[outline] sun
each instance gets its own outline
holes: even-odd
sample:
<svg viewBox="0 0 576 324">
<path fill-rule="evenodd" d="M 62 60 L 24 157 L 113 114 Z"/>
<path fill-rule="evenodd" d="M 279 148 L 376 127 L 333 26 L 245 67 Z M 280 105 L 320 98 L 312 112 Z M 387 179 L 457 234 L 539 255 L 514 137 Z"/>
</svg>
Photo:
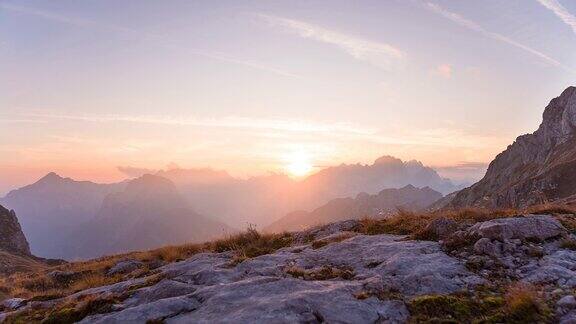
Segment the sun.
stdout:
<svg viewBox="0 0 576 324">
<path fill-rule="evenodd" d="M 310 157 L 305 153 L 301 152 L 295 152 L 289 155 L 288 155 L 286 160 L 287 164 L 285 167 L 286 171 L 293 177 L 302 177 L 308 175 L 312 171 L 313 167 L 310 161 Z"/>
</svg>

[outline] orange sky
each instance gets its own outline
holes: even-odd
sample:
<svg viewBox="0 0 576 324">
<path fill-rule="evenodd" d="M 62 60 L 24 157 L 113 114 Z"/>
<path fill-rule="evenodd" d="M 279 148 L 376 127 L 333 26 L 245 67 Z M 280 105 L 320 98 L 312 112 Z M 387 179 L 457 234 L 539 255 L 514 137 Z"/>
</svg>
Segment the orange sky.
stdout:
<svg viewBox="0 0 576 324">
<path fill-rule="evenodd" d="M 571 23 L 576 4 L 564 1 L 565 8 L 543 0 L 528 2 L 394 1 L 360 3 L 345 1 L 239 1 L 231 2 L 139 1 L 137 8 L 110 0 L 101 0 L 96 6 L 82 1 L 6 1 L 0 4 L 0 191 L 30 183 L 51 170 L 75 178 L 104 182 L 117 181 L 125 177 L 116 167 L 124 165 L 158 170 L 173 162 L 183 167 L 211 167 L 242 176 L 276 172 L 311 169 L 343 163 L 368 163 L 386 154 L 440 168 L 486 164 L 519 135 L 537 129 L 545 104 L 573 82 L 576 74 L 576 33 Z"/>
</svg>

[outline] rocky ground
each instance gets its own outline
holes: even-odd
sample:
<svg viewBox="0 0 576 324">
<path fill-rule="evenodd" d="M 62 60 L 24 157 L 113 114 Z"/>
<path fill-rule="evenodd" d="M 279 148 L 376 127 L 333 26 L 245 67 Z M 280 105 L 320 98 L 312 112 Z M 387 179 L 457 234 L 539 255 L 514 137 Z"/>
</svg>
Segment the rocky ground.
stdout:
<svg viewBox="0 0 576 324">
<path fill-rule="evenodd" d="M 127 279 L 116 284 L 80 291 L 67 297 L 50 300 L 11 299 L 4 302 L 0 319 L 10 323 L 25 320 L 42 320 L 55 323 L 79 321 L 83 323 L 253 323 L 261 322 L 282 323 L 395 323 L 437 321 L 468 322 L 547 322 L 576 323 L 576 245 L 573 234 L 554 217 L 546 215 L 529 215 L 491 220 L 474 224 L 459 223 L 446 219 L 438 219 L 429 224 L 423 233 L 434 240 L 415 240 L 408 236 L 385 234 L 368 235 L 359 230 L 362 221 L 345 221 L 294 234 L 293 243 L 272 253 L 241 260 L 231 251 L 219 253 L 199 253 L 183 261 L 164 265 L 137 279 L 129 275 L 144 265 L 136 260 L 122 260 L 109 270 L 111 275 L 125 275 Z"/>
</svg>

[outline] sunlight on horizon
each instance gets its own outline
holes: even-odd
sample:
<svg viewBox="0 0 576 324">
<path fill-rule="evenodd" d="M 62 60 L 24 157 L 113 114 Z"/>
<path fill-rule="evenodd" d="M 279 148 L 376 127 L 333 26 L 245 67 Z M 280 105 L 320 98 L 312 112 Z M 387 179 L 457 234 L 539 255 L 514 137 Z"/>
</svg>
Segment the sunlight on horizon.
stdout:
<svg viewBox="0 0 576 324">
<path fill-rule="evenodd" d="M 313 168 L 309 154 L 303 151 L 296 151 L 286 156 L 286 160 L 288 163 L 285 168 L 289 175 L 294 178 L 299 178 L 304 177 L 308 175 L 312 172 Z"/>
</svg>

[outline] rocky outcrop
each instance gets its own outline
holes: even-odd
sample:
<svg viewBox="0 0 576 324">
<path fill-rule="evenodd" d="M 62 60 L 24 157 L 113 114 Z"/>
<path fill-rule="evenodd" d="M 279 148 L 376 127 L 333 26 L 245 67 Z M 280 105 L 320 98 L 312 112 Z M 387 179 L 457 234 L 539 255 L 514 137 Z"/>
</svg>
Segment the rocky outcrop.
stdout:
<svg viewBox="0 0 576 324">
<path fill-rule="evenodd" d="M 35 257 L 31 254 L 29 245 L 14 211 L 5 208 L 0 205 L 0 275 L 11 274 L 17 272 L 23 272 L 41 269 L 45 267 L 47 263 L 55 264 L 60 262 L 60 260 L 48 260 Z"/>
<path fill-rule="evenodd" d="M 497 219 L 479 223 L 454 233 L 442 243 L 452 254 L 464 259 L 467 264 L 468 268 L 474 268 L 485 278 L 500 278 L 504 280 L 520 280 L 534 284 L 547 285 L 552 289 L 557 287 L 571 289 L 576 288 L 576 251 L 562 247 L 561 240 L 573 240 L 569 231 L 559 222 L 554 217 L 546 215 L 526 215 L 528 216 Z M 454 242 L 460 242 L 454 249 Z"/>
<path fill-rule="evenodd" d="M 19 255 L 31 255 L 30 248 L 16 216 L 15 212 L 0 206 L 0 250 Z"/>
<path fill-rule="evenodd" d="M 353 198 L 340 198 L 332 200 L 320 207 L 310 212 L 299 211 L 288 214 L 266 228 L 266 231 L 272 232 L 289 231 L 296 231 L 322 224 L 326 224 L 352 218 L 358 219 L 365 217 L 385 217 L 395 212 L 399 209 L 410 211 L 416 211 L 424 209 L 442 197 L 442 194 L 428 187 L 419 188 L 409 185 L 399 189 L 385 189 L 374 195 L 362 193 Z"/>
<path fill-rule="evenodd" d="M 471 206 L 486 207 L 523 207 L 531 205 L 552 202 L 566 203 L 576 201 L 576 144 L 576 87 L 569 87 L 558 97 L 552 100 L 546 108 L 543 115 L 543 121 L 538 130 L 532 134 L 521 136 L 503 152 L 498 155 L 490 165 L 484 178 L 472 186 L 457 193 L 451 201 L 441 205 L 449 207 L 467 207 Z"/>
<path fill-rule="evenodd" d="M 468 235 L 476 235 L 487 239 L 503 241 L 513 239 L 543 241 L 550 238 L 556 237 L 567 232 L 561 223 L 552 216 L 544 215 L 538 215 L 529 217 L 518 217 L 497 219 L 475 224 L 468 231 Z"/>
</svg>

